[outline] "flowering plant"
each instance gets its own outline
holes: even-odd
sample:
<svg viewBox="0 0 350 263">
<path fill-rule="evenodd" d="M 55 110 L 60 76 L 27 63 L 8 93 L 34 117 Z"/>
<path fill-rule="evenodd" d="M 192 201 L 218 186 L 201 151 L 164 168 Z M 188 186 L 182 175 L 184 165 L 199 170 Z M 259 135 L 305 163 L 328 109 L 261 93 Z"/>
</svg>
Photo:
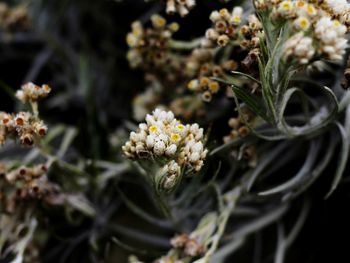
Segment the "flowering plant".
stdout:
<svg viewBox="0 0 350 263">
<path fill-rule="evenodd" d="M 146 0 L 86 1 L 75 0 L 63 3 L 54 1 L 11 1 L 0 3 L 0 63 L 3 67 L 0 84 L 0 262 L 107 262 L 152 263 L 297 262 L 345 262 L 348 255 L 341 239 L 350 228 L 342 205 L 347 201 L 350 142 L 350 59 L 349 55 L 350 5 L 346 0 L 248 0 L 242 1 Z"/>
</svg>

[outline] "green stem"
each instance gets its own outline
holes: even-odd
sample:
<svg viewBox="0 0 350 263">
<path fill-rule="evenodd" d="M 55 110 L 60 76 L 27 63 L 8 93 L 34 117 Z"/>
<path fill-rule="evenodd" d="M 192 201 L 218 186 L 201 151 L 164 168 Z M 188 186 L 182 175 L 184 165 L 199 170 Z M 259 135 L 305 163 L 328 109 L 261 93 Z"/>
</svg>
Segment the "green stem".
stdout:
<svg viewBox="0 0 350 263">
<path fill-rule="evenodd" d="M 202 38 L 198 38 L 191 41 L 185 41 L 171 40 L 169 43 L 170 48 L 180 50 L 191 50 L 200 46 Z"/>
<path fill-rule="evenodd" d="M 38 103 L 35 101 L 31 101 L 30 104 L 31 105 L 34 116 L 37 117 L 39 116 Z"/>
</svg>

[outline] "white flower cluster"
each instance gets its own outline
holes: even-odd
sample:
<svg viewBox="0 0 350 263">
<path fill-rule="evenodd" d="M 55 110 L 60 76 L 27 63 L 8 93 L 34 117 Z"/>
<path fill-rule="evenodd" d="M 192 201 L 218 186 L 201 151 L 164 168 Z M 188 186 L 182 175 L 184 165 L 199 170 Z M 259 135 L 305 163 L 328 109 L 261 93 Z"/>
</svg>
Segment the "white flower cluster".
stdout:
<svg viewBox="0 0 350 263">
<path fill-rule="evenodd" d="M 146 158 L 152 157 L 156 160 L 162 161 L 167 160 L 174 160 L 181 167 L 193 169 L 198 172 L 203 165 L 203 161 L 205 158 L 208 151 L 203 147 L 203 130 L 198 124 L 184 125 L 174 117 L 174 114 L 170 111 L 163 111 L 159 109 L 154 110 L 152 115 L 146 115 L 146 123 L 140 123 L 138 132 L 131 132 L 129 139 L 122 148 L 125 155 L 131 159 Z"/>
<path fill-rule="evenodd" d="M 141 65 L 146 66 L 149 64 L 164 65 L 169 57 L 167 51 L 168 53 L 168 41 L 172 38 L 172 34 L 179 29 L 179 24 L 174 22 L 167 24 L 167 20 L 163 17 L 157 14 L 153 14 L 150 19 L 152 24 L 152 28 L 144 28 L 140 21 L 136 21 L 131 24 L 132 31 L 127 34 L 126 41 L 130 48 L 127 54 L 127 58 L 131 67 L 135 68 Z"/>
<path fill-rule="evenodd" d="M 160 172 L 163 175 L 165 175 L 165 179 L 163 185 L 163 186 L 166 190 L 170 190 L 173 189 L 178 181 L 177 179 L 178 179 L 181 174 L 181 168 L 179 164 L 173 160 L 163 166 Z"/>
<path fill-rule="evenodd" d="M 291 19 L 297 18 L 301 18 L 310 19 L 318 14 L 318 9 L 312 4 L 302 0 L 293 1 L 289 0 L 285 0 L 281 2 L 277 1 L 271 3 L 269 3 L 273 5 L 272 16 L 272 18 L 293 18 Z"/>
<path fill-rule="evenodd" d="M 196 1 L 194 0 L 167 0 L 166 7 L 166 12 L 169 14 L 173 14 L 177 12 L 183 17 L 187 15 L 192 8 L 196 5 Z"/>
<path fill-rule="evenodd" d="M 320 41 L 320 50 L 322 54 L 326 55 L 327 58 L 331 60 L 342 60 L 344 54 L 348 45 L 345 36 L 347 30 L 345 26 L 341 24 L 338 20 L 333 20 L 329 17 L 323 17 L 319 20 L 318 20 L 315 26 L 315 34 L 316 38 Z"/>
<path fill-rule="evenodd" d="M 312 45 L 312 40 L 310 37 L 304 36 L 304 32 L 299 32 L 286 41 L 284 48 L 284 55 L 285 59 L 291 58 L 295 58 L 300 64 L 307 64 L 314 55 L 315 54 L 315 50 L 313 46 Z"/>
<path fill-rule="evenodd" d="M 350 24 L 350 5 L 347 0 L 326 0 L 324 1 L 328 8 L 330 13 L 334 16 L 338 18 L 342 23 Z"/>
<path fill-rule="evenodd" d="M 45 84 L 40 87 L 31 82 L 30 82 L 23 85 L 22 84 L 21 90 L 16 91 L 16 96 L 20 101 L 24 103 L 31 102 L 35 102 L 45 97 L 50 93 L 51 89 L 48 85 L 45 85 Z"/>
<path fill-rule="evenodd" d="M 347 29 L 343 20 L 338 20 L 333 18 L 341 18 L 342 11 L 346 10 L 346 4 L 342 1 L 335 1 L 329 0 L 324 4 L 317 3 L 313 4 L 302 0 L 294 1 L 286 0 L 274 5 L 271 14 L 273 19 L 291 19 L 293 27 L 296 32 L 291 38 L 286 41 L 284 56 L 286 59 L 295 58 L 301 64 L 307 64 L 316 54 L 319 56 L 329 60 L 336 61 L 342 60 L 347 48 L 347 40 L 345 36 Z M 348 14 L 349 12 L 344 12 Z"/>
<path fill-rule="evenodd" d="M 213 22 L 214 26 L 206 31 L 206 41 L 202 42 L 203 46 L 210 46 L 214 43 L 220 46 L 226 46 L 230 40 L 235 38 L 237 35 L 237 27 L 241 24 L 243 11 L 242 7 L 235 7 L 231 13 L 225 8 L 218 11 L 213 11 L 210 15 L 209 19 Z"/>
</svg>

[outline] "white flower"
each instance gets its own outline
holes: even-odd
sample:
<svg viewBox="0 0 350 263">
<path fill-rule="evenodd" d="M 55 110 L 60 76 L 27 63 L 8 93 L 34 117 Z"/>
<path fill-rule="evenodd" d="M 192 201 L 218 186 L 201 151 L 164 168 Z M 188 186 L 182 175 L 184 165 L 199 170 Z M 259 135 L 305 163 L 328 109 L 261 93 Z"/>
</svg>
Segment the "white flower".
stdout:
<svg viewBox="0 0 350 263">
<path fill-rule="evenodd" d="M 344 9 L 348 9 L 349 5 L 347 1 L 345 0 L 325 0 L 325 1 L 328 5 L 330 7 L 335 11 L 333 12 L 340 13 L 344 11 Z"/>
<path fill-rule="evenodd" d="M 154 144 L 154 148 L 153 149 L 155 154 L 158 155 L 162 155 L 165 151 L 166 147 L 164 142 L 160 140 L 158 141 Z"/>
<path fill-rule="evenodd" d="M 199 152 L 203 151 L 203 144 L 200 142 L 198 142 L 194 144 L 191 148 L 193 152 Z"/>
<path fill-rule="evenodd" d="M 155 136 L 153 135 L 148 135 L 146 139 L 146 144 L 149 149 L 153 148 L 155 141 Z"/>
<path fill-rule="evenodd" d="M 347 40 L 345 37 L 346 30 L 347 30 L 345 26 L 341 24 L 338 20 L 333 20 L 329 17 L 323 17 L 319 20 L 318 20 L 315 26 L 315 34 L 316 38 L 320 41 L 320 52 L 324 54 L 328 59 L 336 61 L 342 59 L 346 51 L 347 46 Z"/>
<path fill-rule="evenodd" d="M 176 11 L 182 16 L 186 16 L 189 12 L 189 10 L 193 8 L 195 6 L 196 2 L 195 0 L 187 0 L 183 1 L 173 0 L 167 0 L 166 12 L 169 14 L 172 14 L 176 12 Z"/>
<path fill-rule="evenodd" d="M 210 13 L 209 19 L 214 23 L 215 23 L 221 19 L 221 16 L 219 12 L 218 11 L 214 11 Z"/>
<path fill-rule="evenodd" d="M 166 148 L 166 155 L 170 156 L 175 154 L 177 149 L 177 146 L 174 144 L 172 144 Z"/>
<path fill-rule="evenodd" d="M 190 155 L 189 160 L 189 161 L 194 163 L 198 161 L 199 161 L 200 157 L 200 154 L 198 152 L 194 152 Z"/>
<path fill-rule="evenodd" d="M 315 53 L 315 49 L 312 45 L 313 40 L 309 37 L 304 36 L 304 32 L 299 32 L 286 41 L 286 42 L 284 46 L 284 57 L 285 59 L 294 58 L 301 64 L 306 64 L 311 60 Z"/>
<path fill-rule="evenodd" d="M 297 29 L 301 30 L 305 30 L 309 29 L 310 25 L 310 20 L 305 17 L 300 16 L 300 17 L 297 18 L 294 22 L 294 27 Z"/>
</svg>

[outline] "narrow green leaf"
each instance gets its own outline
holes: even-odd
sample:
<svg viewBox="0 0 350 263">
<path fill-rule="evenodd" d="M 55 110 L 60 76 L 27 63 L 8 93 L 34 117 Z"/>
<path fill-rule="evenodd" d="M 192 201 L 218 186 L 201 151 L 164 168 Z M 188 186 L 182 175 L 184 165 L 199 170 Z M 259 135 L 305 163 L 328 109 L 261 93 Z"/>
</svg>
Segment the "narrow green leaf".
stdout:
<svg viewBox="0 0 350 263">
<path fill-rule="evenodd" d="M 335 176 L 331 186 L 331 188 L 325 197 L 325 199 L 329 198 L 334 191 L 335 191 L 341 180 L 349 157 L 350 143 L 349 139 L 349 135 L 345 129 L 341 124 L 337 122 L 336 124 L 339 130 L 341 137 L 342 140 L 341 149 L 339 160 L 335 174 Z"/>
</svg>

